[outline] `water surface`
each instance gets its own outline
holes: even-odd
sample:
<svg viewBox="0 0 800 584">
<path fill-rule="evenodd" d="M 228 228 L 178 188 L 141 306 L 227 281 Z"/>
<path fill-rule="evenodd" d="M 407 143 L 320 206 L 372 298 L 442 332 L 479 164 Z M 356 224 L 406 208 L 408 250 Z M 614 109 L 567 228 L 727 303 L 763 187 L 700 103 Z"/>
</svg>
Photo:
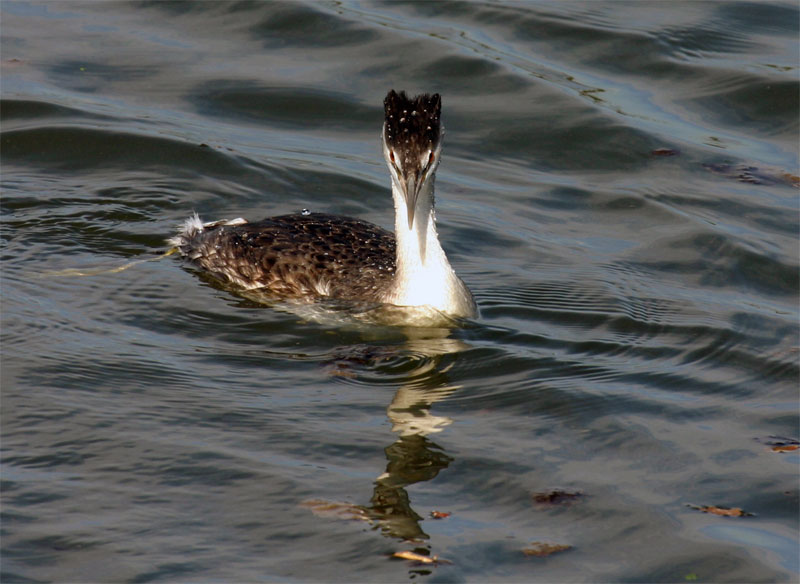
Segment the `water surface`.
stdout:
<svg viewBox="0 0 800 584">
<path fill-rule="evenodd" d="M 798 437 L 798 8 L 791 2 L 282 3 L 96 2 L 5 2 L 2 6 L 2 580 L 6 582 L 94 581 L 447 582 L 787 582 L 798 577 L 798 453 L 772 450 Z M 238 297 L 166 258 L 110 272 L 127 262 L 158 257 L 176 226 L 195 210 L 208 220 L 241 216 L 253 219 L 308 208 L 393 225 L 388 179 L 379 146 L 383 98 L 389 88 L 441 92 L 447 131 L 437 185 L 439 230 L 451 262 L 476 295 L 481 316 L 454 330 L 321 324 Z M 388 557 L 405 549 L 451 561 L 431 566 Z M 723 518 L 688 506 L 740 507 L 752 516 Z M 570 547 L 545 558 L 524 554 L 534 541 Z"/>
</svg>

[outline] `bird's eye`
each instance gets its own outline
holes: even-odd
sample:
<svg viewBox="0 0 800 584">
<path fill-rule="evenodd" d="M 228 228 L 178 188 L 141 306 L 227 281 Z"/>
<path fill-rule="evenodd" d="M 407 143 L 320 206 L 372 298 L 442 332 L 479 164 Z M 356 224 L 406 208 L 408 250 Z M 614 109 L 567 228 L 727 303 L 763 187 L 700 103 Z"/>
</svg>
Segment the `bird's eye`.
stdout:
<svg viewBox="0 0 800 584">
<path fill-rule="evenodd" d="M 435 159 L 435 155 L 432 151 L 429 156 L 429 159 L 427 165 L 430 166 L 432 165 Z"/>
<path fill-rule="evenodd" d="M 394 151 L 392 150 L 390 150 L 389 155 L 390 161 L 393 163 L 395 163 L 395 158 Z"/>
</svg>

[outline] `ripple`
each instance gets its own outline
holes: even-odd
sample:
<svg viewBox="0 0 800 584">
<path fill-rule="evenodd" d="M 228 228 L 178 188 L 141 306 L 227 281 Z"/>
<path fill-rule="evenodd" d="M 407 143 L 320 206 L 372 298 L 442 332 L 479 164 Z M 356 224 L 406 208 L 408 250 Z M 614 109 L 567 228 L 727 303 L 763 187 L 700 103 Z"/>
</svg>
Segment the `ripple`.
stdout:
<svg viewBox="0 0 800 584">
<path fill-rule="evenodd" d="M 323 121 L 330 128 L 343 128 L 349 131 L 373 129 L 382 119 L 377 106 L 367 107 L 356 102 L 349 96 L 328 91 L 313 91 L 299 87 L 271 87 L 261 84 L 239 80 L 216 79 L 193 89 L 189 98 L 197 107 L 200 113 L 252 121 L 259 121 L 270 127 L 278 126 L 296 131 L 307 131 Z"/>
<path fill-rule="evenodd" d="M 791 580 L 796 565 L 784 561 L 796 529 L 795 455 L 770 452 L 755 436 L 796 436 L 798 363 L 796 7 L 788 3 L 411 3 L 292 4 L 159 2 L 70 5 L 3 3 L 2 172 L 2 443 L 4 580 L 330 580 L 332 574 L 369 581 L 420 579 L 421 569 L 385 559 L 406 533 L 425 534 L 424 548 L 455 563 L 428 568 L 433 579 L 519 581 L 531 576 L 524 544 L 547 536 L 574 547 L 569 561 L 536 563 L 542 581 L 598 580 L 683 581 L 692 573 L 724 580 Z M 482 317 L 452 330 L 323 324 L 231 294 L 185 271 L 174 258 L 137 264 L 124 272 L 75 277 L 55 275 L 117 266 L 163 252 L 163 240 L 193 208 L 210 219 L 270 215 L 307 207 L 392 224 L 385 169 L 380 157 L 381 100 L 389 88 L 442 93 L 448 134 L 437 186 L 440 234 L 454 266 L 476 292 Z M 685 502 L 742 505 L 786 535 L 754 549 L 747 538 L 706 537 L 697 530 L 714 517 L 686 513 Z M 316 517 L 299 503 L 310 500 L 337 501 L 373 512 L 379 530 Z M 586 493 L 576 505 L 542 511 L 529 495 L 562 487 Z M 447 520 L 428 520 L 431 508 L 451 512 Z"/>
<path fill-rule="evenodd" d="M 21 125 L 23 120 L 40 120 L 44 119 L 63 120 L 112 121 L 114 117 L 94 112 L 43 101 L 19 99 L 1 99 L 2 110 L 0 114 L 0 119 L 6 124 L 6 128 L 16 128 Z"/>
<path fill-rule="evenodd" d="M 161 137 L 85 127 L 60 127 L 44 123 L 41 127 L 29 127 L 25 129 L 3 130 L 0 138 L 4 153 L 4 163 L 44 166 L 53 171 L 67 171 L 71 173 L 93 169 L 99 162 L 105 168 L 179 168 L 189 166 L 201 168 L 221 174 L 233 174 L 239 172 L 239 166 L 228 156 L 216 150 L 197 144 Z M 76 149 L 80 149 L 80 155 L 75 157 Z"/>
</svg>

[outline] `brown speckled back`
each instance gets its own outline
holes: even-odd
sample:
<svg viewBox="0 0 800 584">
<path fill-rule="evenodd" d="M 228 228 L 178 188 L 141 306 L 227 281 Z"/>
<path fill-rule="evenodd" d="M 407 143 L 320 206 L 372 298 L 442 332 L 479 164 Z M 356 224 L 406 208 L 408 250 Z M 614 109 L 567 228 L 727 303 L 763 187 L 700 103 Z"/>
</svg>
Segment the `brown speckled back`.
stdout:
<svg viewBox="0 0 800 584">
<path fill-rule="evenodd" d="M 355 219 L 319 213 L 276 216 L 250 224 L 209 226 L 187 239 L 180 249 L 193 263 L 225 281 L 231 282 L 245 289 L 259 289 L 279 297 L 306 298 L 310 301 L 327 296 L 345 300 L 371 301 L 380 302 L 392 282 L 395 271 L 395 239 L 393 234 L 375 225 Z"/>
</svg>

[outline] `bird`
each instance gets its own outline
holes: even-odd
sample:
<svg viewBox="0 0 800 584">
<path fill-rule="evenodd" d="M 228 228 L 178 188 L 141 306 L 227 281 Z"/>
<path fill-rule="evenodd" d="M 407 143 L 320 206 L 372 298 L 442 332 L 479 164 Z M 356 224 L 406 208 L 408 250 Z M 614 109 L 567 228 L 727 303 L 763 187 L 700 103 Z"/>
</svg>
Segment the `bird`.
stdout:
<svg viewBox="0 0 800 584">
<path fill-rule="evenodd" d="M 444 129 L 441 119 L 441 97 L 438 93 L 409 96 L 403 91 L 390 90 L 384 100 L 384 121 L 381 134 L 383 154 L 389 169 L 395 216 L 393 233 L 371 223 L 355 218 L 308 211 L 271 217 L 253 223 L 241 218 L 204 223 L 195 212 L 169 241 L 192 266 L 241 291 L 253 291 L 270 298 L 306 303 L 328 300 L 362 306 L 391 308 L 394 321 L 403 324 L 425 324 L 437 316 L 449 319 L 468 319 L 477 316 L 477 305 L 468 287 L 453 269 L 440 243 L 436 227 L 434 192 L 435 175 L 440 161 Z"/>
</svg>

